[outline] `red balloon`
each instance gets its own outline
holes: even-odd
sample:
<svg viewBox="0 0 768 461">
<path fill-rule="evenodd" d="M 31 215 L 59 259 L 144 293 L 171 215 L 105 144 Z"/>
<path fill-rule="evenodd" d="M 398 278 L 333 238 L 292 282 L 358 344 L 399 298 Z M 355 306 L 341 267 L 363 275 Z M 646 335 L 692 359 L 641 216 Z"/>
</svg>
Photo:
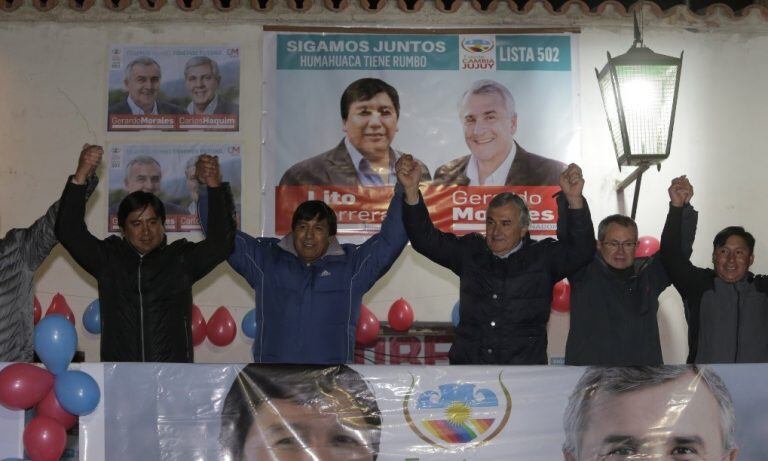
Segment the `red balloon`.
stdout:
<svg viewBox="0 0 768 461">
<path fill-rule="evenodd" d="M 65 448 L 67 438 L 66 431 L 62 425 L 54 419 L 44 416 L 37 416 L 29 422 L 24 431 L 23 438 L 24 446 L 27 453 L 32 461 L 55 461 L 59 460 Z"/>
<path fill-rule="evenodd" d="M 192 309 L 191 324 L 192 335 L 193 345 L 197 346 L 203 342 L 206 336 L 207 330 L 206 322 L 198 306 L 193 305 Z"/>
<path fill-rule="evenodd" d="M 360 317 L 359 317 L 356 328 L 356 341 L 358 344 L 365 345 L 370 344 L 375 341 L 380 330 L 380 322 L 373 313 L 366 306 L 361 305 Z"/>
<path fill-rule="evenodd" d="M 652 236 L 643 236 L 639 238 L 635 253 L 635 257 L 648 257 L 653 255 L 660 250 L 660 244 L 659 240 Z"/>
<path fill-rule="evenodd" d="M 78 416 L 72 414 L 63 409 L 59 403 L 56 397 L 54 389 L 51 389 L 49 393 L 37 404 L 36 409 L 37 416 L 46 416 L 58 422 L 67 430 L 73 427 L 78 422 Z"/>
<path fill-rule="evenodd" d="M 52 390 L 54 382 L 54 376 L 48 371 L 40 367 L 26 363 L 14 363 L 0 370 L 0 404 L 12 410 L 21 410 L 33 407 L 39 402 Z"/>
<path fill-rule="evenodd" d="M 75 322 L 75 317 L 66 300 L 62 294 L 57 293 L 53 298 L 47 310 L 45 315 L 56 314 L 62 315 L 66 317 L 74 326 Z"/>
<path fill-rule="evenodd" d="M 553 294 L 551 308 L 558 312 L 570 312 L 570 296 L 571 288 L 567 279 L 563 279 L 555 284 L 553 288 Z"/>
<path fill-rule="evenodd" d="M 228 345 L 234 340 L 237 330 L 236 322 L 226 307 L 220 306 L 209 319 L 206 327 L 208 339 L 215 345 L 221 347 Z"/>
<path fill-rule="evenodd" d="M 36 295 L 34 297 L 33 309 L 34 315 L 33 317 L 34 325 L 38 325 L 37 324 L 41 318 L 42 314 L 42 308 L 40 303 Z"/>
<path fill-rule="evenodd" d="M 388 321 L 391 328 L 397 331 L 405 331 L 409 330 L 413 323 L 414 319 L 414 313 L 410 304 L 402 298 L 400 298 L 391 305 L 388 314 Z"/>
</svg>

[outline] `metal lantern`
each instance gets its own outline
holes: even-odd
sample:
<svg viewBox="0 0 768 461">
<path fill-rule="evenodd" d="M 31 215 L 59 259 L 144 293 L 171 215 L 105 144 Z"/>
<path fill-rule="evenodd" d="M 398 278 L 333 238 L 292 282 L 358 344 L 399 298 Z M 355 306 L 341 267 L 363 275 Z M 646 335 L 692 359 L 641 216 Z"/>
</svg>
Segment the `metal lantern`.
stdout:
<svg viewBox="0 0 768 461">
<path fill-rule="evenodd" d="M 635 166 L 639 167 L 616 188 L 619 192 L 637 179 L 632 214 L 634 218 L 642 173 L 654 164 L 658 164 L 669 156 L 680 77 L 683 53 L 679 58 L 657 54 L 644 45 L 635 15 L 635 41 L 625 54 L 615 57 L 607 53 L 608 61 L 601 71 L 595 70 L 600 89 L 619 168 L 623 166 Z"/>
</svg>

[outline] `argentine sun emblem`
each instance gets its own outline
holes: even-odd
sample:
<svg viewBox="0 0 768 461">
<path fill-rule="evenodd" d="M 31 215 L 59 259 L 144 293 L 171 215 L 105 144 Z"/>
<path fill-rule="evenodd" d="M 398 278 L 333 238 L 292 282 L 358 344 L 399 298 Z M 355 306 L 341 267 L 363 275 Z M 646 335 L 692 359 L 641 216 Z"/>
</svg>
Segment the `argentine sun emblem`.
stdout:
<svg viewBox="0 0 768 461">
<path fill-rule="evenodd" d="M 459 382 L 439 384 L 436 389 L 419 390 L 415 377 L 412 381 L 410 391 L 403 401 L 404 416 L 409 427 L 423 440 L 433 446 L 446 449 L 453 449 L 460 445 L 471 447 L 486 443 L 499 434 L 509 420 L 512 404 L 510 394 L 502 381 L 500 372 L 497 385 L 488 386 L 487 381 L 482 388 L 473 383 Z"/>
</svg>

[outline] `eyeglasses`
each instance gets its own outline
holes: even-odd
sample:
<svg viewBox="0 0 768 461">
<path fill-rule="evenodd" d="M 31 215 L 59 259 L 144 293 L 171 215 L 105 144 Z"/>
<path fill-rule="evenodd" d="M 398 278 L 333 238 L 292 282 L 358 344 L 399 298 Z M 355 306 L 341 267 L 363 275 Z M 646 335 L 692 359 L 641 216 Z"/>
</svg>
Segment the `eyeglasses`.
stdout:
<svg viewBox="0 0 768 461">
<path fill-rule="evenodd" d="M 604 241 L 601 243 L 606 246 L 613 251 L 619 248 L 623 249 L 633 250 L 636 248 L 638 241 L 627 241 L 621 242 L 614 240 Z"/>
</svg>

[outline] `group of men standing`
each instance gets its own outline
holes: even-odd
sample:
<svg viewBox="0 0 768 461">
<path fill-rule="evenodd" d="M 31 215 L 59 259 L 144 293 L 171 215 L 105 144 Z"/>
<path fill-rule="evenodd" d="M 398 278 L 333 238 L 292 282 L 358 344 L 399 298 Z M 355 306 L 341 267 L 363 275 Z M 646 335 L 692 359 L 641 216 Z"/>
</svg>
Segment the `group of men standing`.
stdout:
<svg viewBox="0 0 768 461">
<path fill-rule="evenodd" d="M 547 329 L 554 283 L 566 277 L 571 281 L 571 325 L 566 348 L 567 365 L 657 365 L 663 362 L 657 322 L 658 295 L 672 283 L 685 299 L 690 362 L 768 362 L 768 281 L 750 273 L 755 239 L 741 227 L 727 227 L 713 239 L 713 269 L 697 268 L 690 261 L 697 214 L 689 204 L 694 190 L 685 175 L 674 179 L 669 189 L 670 206 L 658 255 L 636 259 L 637 224 L 626 216 L 611 215 L 600 222 L 596 241 L 591 215 L 583 193 L 582 169 L 526 152 L 514 139 L 518 119 L 512 96 L 504 86 L 489 80 L 478 81 L 460 98 L 460 116 L 469 153 L 436 169 L 434 182 L 463 185 L 558 184 L 558 239 L 533 240 L 528 233 L 531 217 L 523 198 L 507 191 L 494 197 L 486 211 L 485 234 L 458 236 L 438 230 L 432 222 L 418 187 L 432 178 L 424 163 L 391 148 L 400 112 L 398 93 L 382 80 L 366 78 L 352 83 L 341 97 L 341 116 L 345 137 L 336 148 L 291 167 L 280 180 L 282 185 L 325 183 L 394 186 L 394 194 L 379 233 L 359 245 L 340 243 L 336 238 L 337 223 L 334 211 L 322 201 L 305 201 L 294 211 L 290 233 L 282 239 L 253 237 L 235 228 L 231 195 L 214 156 L 201 155 L 189 174 L 199 184 L 197 207 L 207 238 L 196 244 L 183 239 L 167 244 L 164 225 L 166 209 L 155 193 L 137 188 L 116 209 L 121 235 L 101 240 L 89 233 L 84 222 L 85 204 L 104 150 L 97 146 L 84 145 L 75 174 L 68 180 L 60 201 L 29 229 L 13 230 L 0 241 L 3 288 L 0 292 L 0 360 L 31 359 L 31 275 L 59 239 L 78 264 L 97 280 L 102 312 L 101 360 L 193 362 L 191 331 L 191 286 L 224 259 L 254 288 L 257 326 L 253 347 L 255 362 L 328 364 L 353 362 L 355 331 L 363 295 L 388 271 L 409 240 L 416 251 L 458 275 L 460 282 L 460 318 L 449 357 L 452 364 L 547 364 Z M 154 64 L 137 63 L 126 76 Z"/>
</svg>

